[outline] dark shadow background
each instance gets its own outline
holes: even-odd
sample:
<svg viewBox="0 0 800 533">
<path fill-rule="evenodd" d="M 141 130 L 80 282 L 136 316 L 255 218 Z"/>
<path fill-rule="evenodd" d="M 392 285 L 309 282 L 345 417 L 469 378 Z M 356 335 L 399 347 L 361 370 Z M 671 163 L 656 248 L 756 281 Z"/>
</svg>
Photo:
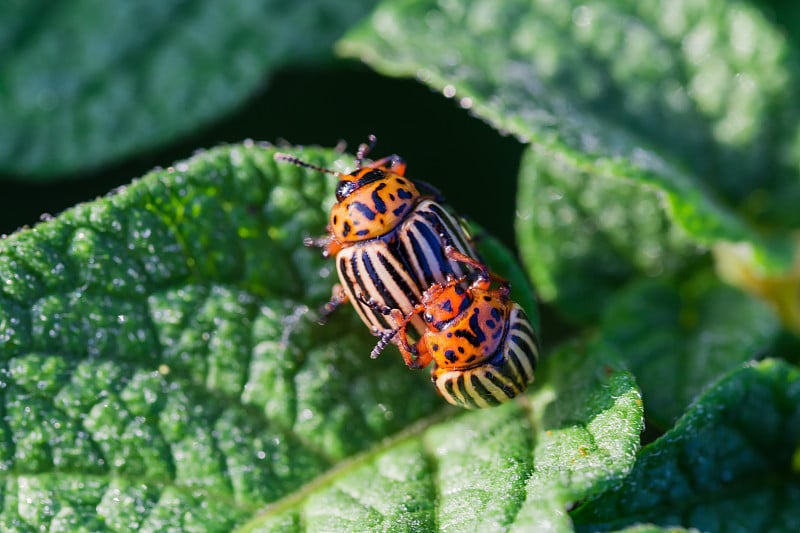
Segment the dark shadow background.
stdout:
<svg viewBox="0 0 800 533">
<path fill-rule="evenodd" d="M 460 107 L 456 100 L 445 98 L 415 80 L 386 78 L 355 61 L 337 61 L 326 67 L 313 66 L 282 70 L 238 111 L 186 137 L 154 151 L 136 155 L 112 165 L 45 183 L 29 183 L 0 176 L 0 235 L 9 234 L 24 226 L 33 226 L 45 214 L 54 216 L 74 205 L 102 196 L 157 167 L 165 167 L 190 156 L 198 149 L 250 139 L 274 142 L 284 140 L 292 144 L 315 144 L 331 148 L 344 139 L 351 153 L 373 132 L 379 139 L 372 155 L 376 158 L 396 152 L 407 160 L 407 176 L 436 185 L 458 213 L 475 221 L 517 253 L 513 227 L 516 207 L 516 185 L 519 163 L 524 146 L 513 137 L 501 135 L 492 127 Z M 541 324 L 547 346 L 552 346 L 575 330 L 545 306 L 540 308 Z"/>
<path fill-rule="evenodd" d="M 395 152 L 408 160 L 407 176 L 436 184 L 457 211 L 475 220 L 509 246 L 514 248 L 513 229 L 517 170 L 523 146 L 513 138 L 500 136 L 496 130 L 459 107 L 457 101 L 447 99 L 414 80 L 400 80 L 383 77 L 359 64 L 342 61 L 325 68 L 313 67 L 280 71 L 274 79 L 237 112 L 157 151 L 138 155 L 113 165 L 66 179 L 55 180 L 49 184 L 32 184 L 4 179 L 0 184 L 0 234 L 8 234 L 22 226 L 35 224 L 43 213 L 55 215 L 73 205 L 101 196 L 158 166 L 167 166 L 178 160 L 190 157 L 195 150 L 225 143 L 235 143 L 248 138 L 273 142 L 284 139 L 292 144 L 316 144 L 332 148 L 341 140 L 346 140 L 350 153 L 371 133 L 377 134 L 378 143 L 372 155 L 376 158 Z"/>
</svg>

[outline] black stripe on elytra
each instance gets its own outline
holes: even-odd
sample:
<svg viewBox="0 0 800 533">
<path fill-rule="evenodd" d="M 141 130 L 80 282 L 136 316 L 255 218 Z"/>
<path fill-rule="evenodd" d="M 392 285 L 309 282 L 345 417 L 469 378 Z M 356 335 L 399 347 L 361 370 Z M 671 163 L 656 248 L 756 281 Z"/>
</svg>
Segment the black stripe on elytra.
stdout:
<svg viewBox="0 0 800 533">
<path fill-rule="evenodd" d="M 356 252 L 351 257 L 352 276 L 345 276 L 345 280 L 350 284 L 352 293 L 356 295 L 360 292 L 365 298 L 369 299 L 372 295 L 372 291 L 368 290 L 363 278 L 360 274 L 359 263 L 359 258 L 365 254 Z M 358 304 L 362 309 L 365 315 L 372 318 L 373 324 L 377 324 L 381 329 L 387 330 L 392 328 L 387 319 L 380 311 L 371 308 L 359 300 Z M 358 289 L 352 286 L 353 280 L 357 284 Z"/>
<path fill-rule="evenodd" d="M 465 235 L 462 228 L 449 212 L 441 206 L 435 203 L 430 203 L 428 207 L 432 213 L 436 216 L 444 227 L 445 233 L 452 239 L 458 241 L 447 243 L 456 247 L 461 252 L 480 260 L 480 258 L 476 257 L 474 252 L 471 248 Z"/>
<path fill-rule="evenodd" d="M 390 290 L 388 290 L 383 280 L 376 271 L 371 257 L 369 253 L 363 253 L 362 258 L 366 272 L 377 291 L 383 304 L 392 309 L 400 308 L 397 302 L 393 297 Z M 380 253 L 376 251 L 375 255 L 378 260 L 387 270 L 393 279 L 396 277 L 396 272 Z"/>
<path fill-rule="evenodd" d="M 350 205 L 361 213 L 365 217 L 370 220 L 374 220 L 376 217 L 376 213 L 370 209 L 371 208 L 362 202 L 354 201 Z"/>
<path fill-rule="evenodd" d="M 386 187 L 386 183 L 382 183 L 374 190 L 371 196 L 373 204 L 377 212 L 382 214 L 386 213 L 387 208 L 385 203 L 380 196 L 379 192 Z"/>
<path fill-rule="evenodd" d="M 490 404 L 496 404 L 500 403 L 498 399 L 485 387 L 476 373 L 472 373 L 470 377 L 471 377 L 471 382 L 476 392 L 479 396 L 485 400 Z"/>
<path fill-rule="evenodd" d="M 532 327 L 527 320 L 520 320 L 518 319 L 513 322 L 511 329 L 511 333 L 518 332 L 522 335 L 528 336 L 531 340 L 538 352 L 539 344 L 538 338 Z"/>
<path fill-rule="evenodd" d="M 512 398 L 516 395 L 518 391 L 508 384 L 499 379 L 496 374 L 506 375 L 506 374 L 498 370 L 496 371 L 485 371 L 483 374 L 484 377 L 493 384 L 505 394 L 508 398 Z M 513 376 L 509 376 L 511 380 L 513 383 Z M 503 399 L 498 398 L 498 401 L 502 401 Z"/>
<path fill-rule="evenodd" d="M 417 225 L 421 235 L 425 240 L 427 245 L 432 251 L 436 261 L 436 272 L 441 274 L 454 272 L 450 267 L 450 261 L 446 258 L 444 248 L 450 239 L 445 237 L 445 242 L 442 242 L 442 237 L 439 236 L 437 232 L 434 232 L 430 225 L 418 221 Z M 444 281 L 444 279 L 434 279 L 433 282 Z"/>
<path fill-rule="evenodd" d="M 404 233 L 405 242 L 410 244 L 411 250 L 408 250 L 408 246 L 405 248 L 418 259 L 419 269 L 422 271 L 417 271 L 413 268 L 416 279 L 416 284 L 421 287 L 429 287 L 434 283 L 433 274 L 425 257 L 423 247 L 416 234 L 410 228 Z"/>
<path fill-rule="evenodd" d="M 471 405 L 476 405 L 471 400 L 470 394 L 467 393 L 465 386 L 465 373 L 460 373 L 456 379 L 454 385 L 454 389 L 460 393 L 464 398 L 466 404 Z M 458 400 L 457 396 L 455 400 Z"/>
<path fill-rule="evenodd" d="M 539 345 L 538 340 L 535 334 L 534 334 L 526 328 L 511 328 L 511 333 L 513 336 L 516 331 L 521 335 L 528 337 L 533 345 L 533 348 L 538 352 Z"/>
<path fill-rule="evenodd" d="M 525 367 L 522 363 L 516 351 L 515 346 L 509 344 L 506 348 L 505 357 L 506 371 L 503 373 L 510 378 L 518 387 L 523 388 L 532 380 L 533 376 L 528 374 Z"/>
<path fill-rule="evenodd" d="M 447 378 L 449 379 L 446 379 L 441 387 L 446 393 L 453 397 L 455 397 L 454 390 L 454 385 L 455 387 L 454 380 L 451 378 Z"/>
<path fill-rule="evenodd" d="M 433 233 L 429 225 L 421 221 L 416 221 L 412 224 L 423 241 L 413 240 L 415 254 L 420 260 L 424 284 L 427 287 L 444 280 L 438 278 L 443 273 L 450 272 L 449 263 L 445 260 L 443 247 L 441 241 L 437 235 Z M 423 250 L 423 245 L 426 249 L 431 251 L 435 261 L 433 265 L 429 264 Z"/>
<path fill-rule="evenodd" d="M 513 322 L 512 330 L 519 330 L 535 338 L 535 333 L 525 313 L 521 311 L 517 313 L 516 319 Z"/>
<path fill-rule="evenodd" d="M 531 365 L 531 368 L 535 371 L 537 359 L 532 351 L 531 346 L 526 342 L 522 339 L 516 335 L 512 334 L 510 339 L 511 343 L 519 348 L 529 360 Z"/>
<path fill-rule="evenodd" d="M 413 304 L 416 300 L 416 292 L 408 285 L 406 281 L 398 271 L 393 268 L 387 257 L 386 257 L 381 253 L 375 253 L 380 263 L 389 273 L 393 282 L 398 288 L 401 293 L 407 295 L 408 298 Z"/>
</svg>

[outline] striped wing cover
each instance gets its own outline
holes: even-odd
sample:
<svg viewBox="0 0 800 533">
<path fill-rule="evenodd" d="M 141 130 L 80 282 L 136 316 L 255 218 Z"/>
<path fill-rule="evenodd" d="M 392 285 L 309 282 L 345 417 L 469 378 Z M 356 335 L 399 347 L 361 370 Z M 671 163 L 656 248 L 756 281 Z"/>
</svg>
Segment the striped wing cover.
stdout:
<svg viewBox="0 0 800 533">
<path fill-rule="evenodd" d="M 342 249 L 336 257 L 337 271 L 342 285 L 362 320 L 375 335 L 394 329 L 391 318 L 363 303 L 358 296 L 374 300 L 379 308 L 386 307 L 400 310 L 405 314 L 409 313 L 419 301 L 421 294 L 433 284 L 445 281 L 448 274 L 458 277 L 466 273 L 469 267 L 445 257 L 444 247 L 449 244 L 468 256 L 478 258 L 469 237 L 457 219 L 441 205 L 432 200 L 425 200 L 418 205 L 398 228 L 384 238 L 367 241 Z M 418 314 L 410 323 L 419 336 L 426 330 L 422 320 Z"/>
<path fill-rule="evenodd" d="M 432 378 L 438 390 L 449 403 L 470 409 L 490 407 L 504 402 L 522 393 L 533 380 L 539 351 L 538 339 L 527 316 L 519 305 L 514 303 L 509 319 L 509 326 L 503 346 L 492 359 L 474 368 L 443 371 L 435 368 L 432 373 Z"/>
</svg>

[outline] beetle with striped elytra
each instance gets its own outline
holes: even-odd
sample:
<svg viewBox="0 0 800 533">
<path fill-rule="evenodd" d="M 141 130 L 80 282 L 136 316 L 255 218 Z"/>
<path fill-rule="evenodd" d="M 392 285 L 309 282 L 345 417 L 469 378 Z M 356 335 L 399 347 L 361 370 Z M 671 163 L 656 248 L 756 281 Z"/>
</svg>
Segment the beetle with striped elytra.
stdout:
<svg viewBox="0 0 800 533">
<path fill-rule="evenodd" d="M 290 154 L 276 153 L 274 159 L 337 176 L 336 202 L 331 210 L 327 235 L 319 239 L 307 239 L 305 244 L 321 247 L 325 257 L 334 256 L 340 284 L 334 287 L 331 299 L 321 310 L 320 321 L 324 321 L 337 308 L 348 301 L 352 303 L 360 317 L 374 335 L 383 336 L 395 327 L 377 308 L 393 308 L 407 314 L 416 306 L 425 290 L 432 285 L 444 282 L 449 276 L 460 277 L 468 272 L 468 267 L 447 257 L 444 250 L 446 245 L 451 245 L 466 256 L 477 257 L 471 238 L 460 219 L 442 204 L 438 192 L 428 185 L 405 177 L 405 161 L 396 154 L 369 162 L 365 158 L 376 142 L 375 136 L 369 136 L 370 143 L 360 145 L 356 157 L 356 168 L 348 174 L 310 164 Z M 426 329 L 422 320 L 415 316 L 410 323 L 420 337 Z"/>
<path fill-rule="evenodd" d="M 397 328 L 382 336 L 371 355 L 375 358 L 385 346 L 392 342 L 396 343 L 408 368 L 421 369 L 432 363 L 431 378 L 438 391 L 449 403 L 469 409 L 488 407 L 500 404 L 522 393 L 533 380 L 540 347 L 536 333 L 523 309 L 509 298 L 509 282 L 489 272 L 486 266 L 456 250 L 450 246 L 446 246 L 447 258 L 470 265 L 474 270 L 458 278 L 451 276 L 444 282 L 431 285 L 423 294 L 419 303 L 409 312 L 379 306 L 373 302 L 368 302 L 378 311 L 393 318 Z M 427 329 L 415 344 L 410 344 L 405 330 L 416 315 L 422 315 Z M 498 287 L 492 288 L 493 281 Z"/>
</svg>

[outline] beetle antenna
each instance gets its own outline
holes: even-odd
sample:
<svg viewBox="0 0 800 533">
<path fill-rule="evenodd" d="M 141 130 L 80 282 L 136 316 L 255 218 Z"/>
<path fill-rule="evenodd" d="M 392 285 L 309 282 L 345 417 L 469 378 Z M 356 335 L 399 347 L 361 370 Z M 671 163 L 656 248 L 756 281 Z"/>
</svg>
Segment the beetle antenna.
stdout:
<svg viewBox="0 0 800 533">
<path fill-rule="evenodd" d="M 369 143 L 363 143 L 359 145 L 356 156 L 356 169 L 361 169 L 364 158 L 372 151 L 377 141 L 377 137 L 373 134 L 369 134 L 368 139 Z"/>
<path fill-rule="evenodd" d="M 298 166 L 341 177 L 344 175 L 341 172 L 308 163 L 291 154 L 280 152 L 276 152 L 273 157 L 275 161 L 285 161 Z"/>
</svg>

